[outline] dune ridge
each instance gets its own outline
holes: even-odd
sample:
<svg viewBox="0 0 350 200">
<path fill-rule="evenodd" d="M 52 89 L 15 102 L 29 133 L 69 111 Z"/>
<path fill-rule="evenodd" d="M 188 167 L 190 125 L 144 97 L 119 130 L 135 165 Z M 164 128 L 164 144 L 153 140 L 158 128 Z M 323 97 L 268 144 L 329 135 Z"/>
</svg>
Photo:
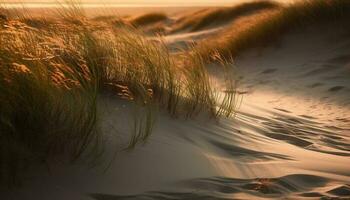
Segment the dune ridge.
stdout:
<svg viewBox="0 0 350 200">
<path fill-rule="evenodd" d="M 233 7 L 212 9 L 208 9 L 200 10 L 182 17 L 175 22 L 176 23 L 171 32 L 175 32 L 187 29 L 191 32 L 198 31 L 207 27 L 214 24 L 218 26 L 222 24 L 228 23 L 236 18 L 240 17 L 261 11 L 265 11 L 271 9 L 275 9 L 279 8 L 279 4 L 272 1 L 255 1 L 247 3 L 243 3 Z"/>
<path fill-rule="evenodd" d="M 158 22 L 164 21 L 164 20 L 168 19 L 167 15 L 163 13 L 148 13 L 150 14 L 146 14 L 139 16 L 138 16 L 130 20 L 130 23 L 137 27 L 155 23 Z"/>
<path fill-rule="evenodd" d="M 235 29 L 235 24 L 231 27 L 226 29 L 212 37 L 213 41 L 207 40 L 197 46 L 202 50 L 204 56 L 209 58 L 217 52 L 218 50 L 220 54 L 229 56 L 241 53 L 245 50 L 251 48 L 267 45 L 277 40 L 287 32 L 304 29 L 314 26 L 321 26 L 327 24 L 333 28 L 347 29 L 348 31 L 349 24 L 347 20 L 350 8 L 349 2 L 340 0 L 336 0 L 331 2 L 325 0 L 317 1 L 318 2 L 310 0 L 287 5 L 270 13 L 262 13 L 262 15 L 240 26 L 240 29 Z"/>
</svg>

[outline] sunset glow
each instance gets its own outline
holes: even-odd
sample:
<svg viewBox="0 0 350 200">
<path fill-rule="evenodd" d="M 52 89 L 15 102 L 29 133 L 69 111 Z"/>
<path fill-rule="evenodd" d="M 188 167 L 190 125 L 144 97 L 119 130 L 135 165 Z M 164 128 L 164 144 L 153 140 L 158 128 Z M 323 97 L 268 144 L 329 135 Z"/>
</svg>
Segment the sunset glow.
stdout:
<svg viewBox="0 0 350 200">
<path fill-rule="evenodd" d="M 241 2 L 248 2 L 251 0 L 216 0 L 218 1 L 210 0 L 179 0 L 175 1 L 171 0 L 103 0 L 99 1 L 93 0 L 81 0 L 80 2 L 90 5 L 112 4 L 118 6 L 217 6 L 230 5 Z M 58 2 L 63 2 L 65 1 L 45 0 L 4 0 L 3 3 L 8 3 L 20 5 L 20 4 L 24 4 L 32 6 L 47 6 L 55 4 Z M 279 0 L 277 1 L 283 2 L 287 2 Z"/>
</svg>

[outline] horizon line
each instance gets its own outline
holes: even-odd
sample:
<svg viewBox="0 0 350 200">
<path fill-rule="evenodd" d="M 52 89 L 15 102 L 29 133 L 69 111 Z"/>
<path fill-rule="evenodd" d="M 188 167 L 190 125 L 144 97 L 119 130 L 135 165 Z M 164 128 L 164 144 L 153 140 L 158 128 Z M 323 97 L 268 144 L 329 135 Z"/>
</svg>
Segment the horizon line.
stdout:
<svg viewBox="0 0 350 200">
<path fill-rule="evenodd" d="M 193 7 L 191 6 L 202 7 L 211 6 L 215 7 L 226 6 L 231 6 L 235 4 L 233 3 L 224 3 L 220 4 L 216 3 L 191 3 L 179 5 L 175 3 L 110 3 L 102 2 L 104 3 L 92 2 L 85 2 L 83 3 L 79 3 L 81 6 L 86 7 L 101 7 L 105 6 L 122 7 L 168 7 L 166 6 L 175 7 Z M 4 2 L 0 3 L 0 7 L 2 6 L 11 8 L 12 7 L 53 7 L 64 6 L 68 6 L 71 5 L 66 3 L 52 2 Z"/>
</svg>

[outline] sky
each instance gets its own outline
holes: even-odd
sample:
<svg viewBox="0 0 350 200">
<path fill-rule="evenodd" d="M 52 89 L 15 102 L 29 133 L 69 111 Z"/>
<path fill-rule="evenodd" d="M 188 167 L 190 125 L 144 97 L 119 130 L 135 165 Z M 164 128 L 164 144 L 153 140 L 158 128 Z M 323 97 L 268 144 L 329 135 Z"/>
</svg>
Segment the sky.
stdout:
<svg viewBox="0 0 350 200">
<path fill-rule="evenodd" d="M 111 3 L 116 4 L 143 5 L 173 5 L 175 4 L 180 6 L 183 5 L 218 5 L 231 4 L 243 1 L 245 0 L 80 0 L 81 2 L 86 3 L 98 3 L 107 4 Z M 27 3 L 54 3 L 60 0 L 0 0 L 0 2 L 11 3 L 20 3 L 18 2 Z"/>
<path fill-rule="evenodd" d="M 110 3 L 133 4 L 133 3 L 138 4 L 145 4 L 149 3 L 151 4 L 168 3 L 172 3 L 175 1 L 173 0 L 80 0 L 81 2 L 96 3 L 100 3 L 98 2 L 105 3 Z M 176 0 L 177 3 L 183 3 L 187 2 L 196 3 L 213 3 L 217 2 L 224 3 L 230 3 L 239 1 L 241 0 Z M 58 0 L 2 0 L 5 2 L 26 2 L 30 3 L 35 2 L 55 2 Z"/>
</svg>

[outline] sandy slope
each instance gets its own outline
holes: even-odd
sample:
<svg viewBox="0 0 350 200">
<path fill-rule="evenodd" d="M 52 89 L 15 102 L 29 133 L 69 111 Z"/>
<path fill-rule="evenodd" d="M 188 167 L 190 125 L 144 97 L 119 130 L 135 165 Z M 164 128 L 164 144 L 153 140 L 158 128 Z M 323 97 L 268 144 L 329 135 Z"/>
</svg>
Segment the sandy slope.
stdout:
<svg viewBox="0 0 350 200">
<path fill-rule="evenodd" d="M 107 134 L 106 161 L 116 155 L 106 172 L 105 168 L 109 164 L 104 162 L 98 167 L 90 169 L 80 166 L 68 166 L 60 165 L 50 166 L 51 174 L 34 173 L 21 189 L 5 193 L 4 199 L 41 199 L 48 200 L 63 199 L 67 200 L 88 199 L 104 200 L 135 199 L 274 199 L 317 199 L 329 197 L 350 198 L 350 41 L 341 33 L 325 29 L 318 29 L 300 33 L 294 33 L 287 36 L 281 41 L 268 48 L 248 51 L 236 59 L 237 70 L 241 78 L 241 90 L 245 92 L 242 105 L 235 119 L 225 119 L 215 122 L 204 118 L 193 121 L 186 121 L 179 119 L 172 119 L 166 114 L 160 113 L 154 133 L 146 144 L 138 146 L 133 152 L 119 151 L 123 146 L 123 140 L 130 127 L 130 105 L 106 96 L 101 97 L 102 127 Z M 173 36 L 167 39 L 172 44 L 205 37 L 216 30 L 211 30 L 202 32 Z"/>
</svg>

